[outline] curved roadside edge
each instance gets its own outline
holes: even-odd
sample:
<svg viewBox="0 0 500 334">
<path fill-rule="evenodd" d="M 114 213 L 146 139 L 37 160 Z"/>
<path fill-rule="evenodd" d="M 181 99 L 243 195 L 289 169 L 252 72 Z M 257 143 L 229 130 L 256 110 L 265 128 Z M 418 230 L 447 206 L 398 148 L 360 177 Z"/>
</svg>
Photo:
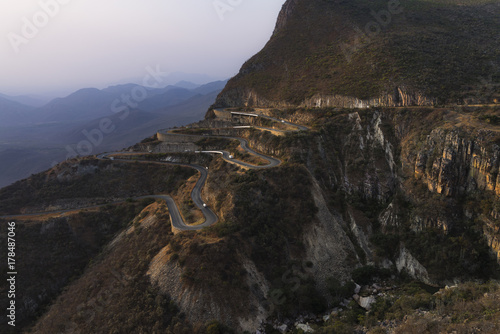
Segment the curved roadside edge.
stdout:
<svg viewBox="0 0 500 334">
<path fill-rule="evenodd" d="M 283 162 L 279 159 L 262 154 L 257 152 L 249 147 L 249 144 L 247 140 L 239 137 L 210 135 L 209 138 L 218 138 L 227 139 L 238 140 L 242 149 L 251 154 L 269 162 L 265 165 L 255 165 L 241 161 L 236 159 L 230 158 L 230 153 L 226 151 L 222 150 L 206 151 L 195 151 L 195 153 L 212 153 L 221 154 L 223 159 L 227 162 L 233 164 L 238 165 L 244 168 L 249 169 L 263 169 L 275 167 L 280 165 Z M 156 131 L 162 134 L 172 136 L 183 136 L 186 134 L 177 133 L 173 133 L 171 129 L 164 129 Z M 189 136 L 203 138 L 207 138 L 207 136 L 199 135 L 195 135 L 189 134 Z"/>
<path fill-rule="evenodd" d="M 200 172 L 200 176 L 196 184 L 191 193 L 191 198 L 197 207 L 203 214 L 205 218 L 204 222 L 198 225 L 188 225 L 183 219 L 175 202 L 171 196 L 167 195 L 149 195 L 138 197 L 138 199 L 143 198 L 153 198 L 165 200 L 168 207 L 172 225 L 175 228 L 182 231 L 199 230 L 212 225 L 218 222 L 218 216 L 208 207 L 204 206 L 204 203 L 201 197 L 201 192 L 208 176 L 207 170 L 199 165 L 179 163 L 169 162 L 158 162 L 146 160 L 141 161 L 145 163 L 156 163 L 182 166 L 195 169 Z M 122 154 L 125 152 L 114 152 L 97 155 L 97 159 L 105 160 L 109 159 L 108 157 L 114 154 Z M 119 161 L 132 163 L 139 160 L 133 160 L 114 158 L 114 161 Z M 150 154 L 146 152 L 132 152 L 135 154 Z"/>
<path fill-rule="evenodd" d="M 219 112 L 232 113 L 230 114 L 239 115 L 256 117 L 260 117 L 275 121 L 281 123 L 297 128 L 296 132 L 297 131 L 305 131 L 309 130 L 309 128 L 305 126 L 279 119 L 269 116 L 253 112 L 247 112 L 229 111 L 224 108 L 217 108 L 213 110 L 215 110 Z"/>
</svg>

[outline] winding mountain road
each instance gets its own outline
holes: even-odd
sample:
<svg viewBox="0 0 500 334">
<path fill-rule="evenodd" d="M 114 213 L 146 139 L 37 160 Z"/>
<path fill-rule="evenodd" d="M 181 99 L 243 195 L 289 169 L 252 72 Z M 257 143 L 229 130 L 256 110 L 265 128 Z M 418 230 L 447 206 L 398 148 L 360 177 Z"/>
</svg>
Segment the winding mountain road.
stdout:
<svg viewBox="0 0 500 334">
<path fill-rule="evenodd" d="M 205 218 L 204 222 L 198 225 L 189 225 L 183 219 L 175 202 L 171 196 L 167 195 L 152 195 L 137 197 L 133 199 L 151 198 L 164 200 L 168 207 L 170 215 L 172 226 L 177 229 L 182 231 L 199 230 L 212 225 L 218 222 L 218 217 L 203 201 L 201 195 L 202 190 L 206 182 L 208 175 L 208 170 L 200 165 L 169 162 L 153 162 L 158 163 L 183 166 L 193 168 L 200 172 L 200 177 L 197 182 L 191 193 L 191 197 L 194 203 L 203 214 Z M 225 151 L 201 151 L 198 153 L 216 153 L 221 154 L 223 159 L 230 163 L 235 164 L 247 169 L 265 169 L 275 167 L 281 165 L 281 160 L 257 152 L 250 148 L 247 140 L 239 137 L 221 136 L 209 136 L 213 138 L 221 138 L 238 140 L 242 149 L 248 153 L 268 161 L 267 165 L 254 165 L 231 158 L 229 152 Z M 97 159 L 104 160 L 110 160 L 135 163 L 137 161 L 144 163 L 152 163 L 152 161 L 146 160 L 134 160 L 119 158 L 119 154 L 124 156 L 125 152 L 113 152 L 111 153 L 104 153 L 97 156 Z M 11 219 L 18 217 L 31 217 L 50 214 L 61 214 L 81 209 L 97 208 L 105 205 L 82 208 L 30 214 L 5 216 L 0 216 L 0 218 Z M 264 115 L 244 113 L 256 117 L 262 117 L 296 127 L 300 131 L 309 129 L 303 126 L 288 122 Z M 158 132 L 168 135 L 174 136 L 183 134 L 172 133 L 171 130 L 165 129 Z M 149 152 L 133 152 L 134 155 L 143 155 L 150 154 Z M 198 136 L 205 139 L 208 136 Z M 256 127 L 263 130 L 266 128 Z"/>
<path fill-rule="evenodd" d="M 204 222 L 198 225 L 188 225 L 183 219 L 175 202 L 171 196 L 167 195 L 152 195 L 139 197 L 133 199 L 150 198 L 161 199 L 166 201 L 170 215 L 172 224 L 176 229 L 184 231 L 191 230 L 198 230 L 215 224 L 218 220 L 217 215 L 209 208 L 204 205 L 205 204 L 201 197 L 201 192 L 208 177 L 208 173 L 206 169 L 201 166 L 193 164 L 189 164 L 169 162 L 159 162 L 163 164 L 175 165 L 193 168 L 200 172 L 200 177 L 198 180 L 191 193 L 191 198 L 196 206 L 201 210 L 205 218 Z M 124 152 L 115 152 L 111 153 L 105 153 L 97 156 L 98 159 L 108 159 L 114 155 L 124 154 Z M 115 161 L 129 162 L 132 163 L 139 160 L 120 159 L 122 158 L 113 157 Z M 134 152 L 135 155 L 149 154 L 149 152 Z M 152 161 L 146 160 L 138 161 L 148 163 L 152 163 Z"/>
<path fill-rule="evenodd" d="M 226 151 L 221 150 L 207 151 L 196 151 L 202 153 L 210 153 L 221 154 L 224 160 L 230 163 L 235 164 L 248 169 L 263 169 L 275 167 L 281 165 L 281 160 L 257 152 L 250 148 L 247 140 L 243 138 L 238 137 L 226 136 L 218 136 L 188 135 L 194 137 L 198 137 L 201 139 L 209 137 L 212 138 L 217 138 L 238 140 L 242 149 L 248 153 L 268 161 L 268 164 L 264 165 L 254 165 L 235 159 L 229 157 L 230 153 Z M 165 135 L 176 136 L 183 136 L 184 134 L 175 133 L 170 129 L 164 129 L 157 131 L 160 133 Z"/>
</svg>

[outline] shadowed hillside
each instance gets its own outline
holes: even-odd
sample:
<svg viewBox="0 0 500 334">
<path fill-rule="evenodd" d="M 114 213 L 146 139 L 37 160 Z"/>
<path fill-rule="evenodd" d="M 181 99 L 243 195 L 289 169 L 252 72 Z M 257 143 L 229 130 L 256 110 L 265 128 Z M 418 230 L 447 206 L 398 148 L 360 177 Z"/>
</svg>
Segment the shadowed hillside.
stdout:
<svg viewBox="0 0 500 334">
<path fill-rule="evenodd" d="M 499 98 L 500 24 L 500 5 L 495 1 L 410 0 L 406 1 L 324 0 L 290 0 L 285 4 L 272 37 L 264 49 L 244 64 L 239 74 L 230 81 L 217 100 L 216 106 L 287 106 L 294 105 L 351 107 L 373 105 L 399 106 L 404 105 L 427 105 L 457 103 L 491 103 Z"/>
</svg>

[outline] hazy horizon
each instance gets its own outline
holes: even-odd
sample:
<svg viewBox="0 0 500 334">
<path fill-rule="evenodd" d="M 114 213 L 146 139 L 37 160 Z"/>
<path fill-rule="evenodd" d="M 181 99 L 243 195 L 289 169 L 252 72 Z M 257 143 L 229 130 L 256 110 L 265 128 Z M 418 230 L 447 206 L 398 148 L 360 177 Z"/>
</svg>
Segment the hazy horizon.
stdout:
<svg viewBox="0 0 500 334">
<path fill-rule="evenodd" d="M 27 97 L 38 98 L 47 102 L 56 98 L 63 98 L 83 89 L 97 89 L 102 90 L 110 87 L 128 84 L 133 84 L 142 85 L 143 78 L 135 77 L 136 78 L 131 77 L 127 78 L 123 78 L 120 80 L 113 81 L 99 85 L 91 85 L 78 87 L 74 89 L 57 89 L 52 91 L 38 92 L 21 92 L 10 94 L 8 92 L 0 91 L 0 96 L 4 96 L 8 98 L 25 96 Z M 171 72 L 167 74 L 163 73 L 161 84 L 158 84 L 158 88 L 162 88 L 178 84 L 184 81 L 195 84 L 198 86 L 202 86 L 206 84 L 218 81 L 222 81 L 230 79 L 230 77 L 222 78 L 211 77 L 207 75 L 200 73 Z M 152 71 L 154 68 L 150 67 Z"/>
<path fill-rule="evenodd" d="M 280 9 L 285 0 L 260 0 L 246 1 L 208 0 L 174 1 L 146 0 L 141 2 L 130 0 L 110 0 L 103 3 L 96 0 L 46 0 L 17 2 L 12 0 L 0 3 L 0 20 L 4 23 L 0 31 L 4 37 L 0 43 L 0 50 L 6 66 L 0 68 L 0 93 L 11 95 L 37 95 L 62 96 L 82 88 L 104 88 L 110 85 L 130 82 L 164 86 L 169 83 L 155 81 L 151 72 L 160 71 L 162 76 L 178 72 L 200 74 L 212 80 L 228 79 L 236 74 L 243 63 L 263 47 L 271 35 Z"/>
</svg>

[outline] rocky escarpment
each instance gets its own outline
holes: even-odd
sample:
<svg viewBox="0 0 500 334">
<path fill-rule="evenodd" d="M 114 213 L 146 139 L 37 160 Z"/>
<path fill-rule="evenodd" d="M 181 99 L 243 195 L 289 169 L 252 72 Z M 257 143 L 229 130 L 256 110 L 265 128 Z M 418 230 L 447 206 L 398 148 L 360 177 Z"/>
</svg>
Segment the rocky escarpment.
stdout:
<svg viewBox="0 0 500 334">
<path fill-rule="evenodd" d="M 386 115 L 376 111 L 367 119 L 362 120 L 359 112 L 353 112 L 348 115 L 350 126 L 350 133 L 343 139 L 344 143 L 342 151 L 345 161 L 341 162 L 346 166 L 340 179 L 342 182 L 341 187 L 349 194 L 362 194 L 362 198 L 379 201 L 386 201 L 395 190 L 397 178 L 397 171 L 395 161 L 396 152 L 394 143 L 389 140 L 381 127 Z"/>
<path fill-rule="evenodd" d="M 431 214 L 420 211 L 413 216 L 411 226 L 414 231 L 422 231 L 428 228 L 436 228 L 445 234 L 461 225 L 459 221 L 471 223 L 476 222 L 480 224 L 477 228 L 481 230 L 493 254 L 500 261 L 500 254 L 498 214 L 500 191 L 500 180 L 499 175 L 500 157 L 499 130 L 485 124 L 480 128 L 471 125 L 468 118 L 464 125 L 461 121 L 458 126 L 452 127 L 448 124 L 434 128 L 430 133 L 422 138 L 420 143 L 407 151 L 403 152 L 409 159 L 404 161 L 408 164 L 408 171 L 414 171 L 413 177 L 423 183 L 430 192 L 443 195 L 451 203 L 460 198 L 464 199 L 462 204 L 453 204 L 447 209 L 443 207 L 444 202 L 435 206 Z"/>
<path fill-rule="evenodd" d="M 219 95 L 213 107 L 217 108 L 226 107 L 238 107 L 243 106 L 262 107 L 285 108 L 294 106 L 290 103 L 285 101 L 275 101 L 264 97 L 260 95 L 255 90 L 243 88 L 236 88 L 234 89 L 228 90 L 223 94 Z"/>
<path fill-rule="evenodd" d="M 500 261 L 498 208 L 500 203 L 499 180 L 500 152 L 500 133 L 498 127 L 492 126 L 485 122 L 480 122 L 473 116 L 449 110 L 433 111 L 428 110 L 421 115 L 409 112 L 398 115 L 393 119 L 397 122 L 395 129 L 401 143 L 402 175 L 410 178 L 402 183 L 404 190 L 416 207 L 409 216 L 409 225 L 412 231 L 419 233 L 430 230 L 439 231 L 444 234 L 464 235 L 466 230 L 471 228 L 481 231 L 482 237 L 476 242 L 486 242 L 495 258 Z M 427 196 L 421 185 L 430 193 L 439 194 L 438 197 Z M 409 118 L 413 118 L 412 123 L 407 122 Z M 415 117 L 421 117 L 419 123 Z"/>
<path fill-rule="evenodd" d="M 425 96 L 420 92 L 401 87 L 396 87 L 393 93 L 387 93 L 374 98 L 363 99 L 350 96 L 335 95 L 317 94 L 313 96 L 295 104 L 291 102 L 283 100 L 273 100 L 262 96 L 254 90 L 248 89 L 242 89 L 228 90 L 218 98 L 214 107 L 235 107 L 242 106 L 258 108 L 262 107 L 283 108 L 301 107 L 308 108 L 324 108 L 328 107 L 351 108 L 390 107 L 423 106 L 431 106 L 437 104 L 437 99 Z"/>
<path fill-rule="evenodd" d="M 317 134 L 298 134 L 286 140 L 293 143 L 294 150 L 284 149 L 278 144 L 280 154 L 290 154 L 307 166 L 326 195 L 330 212 L 337 219 L 353 245 L 360 263 L 396 269 L 426 283 L 439 284 L 450 280 L 482 276 L 481 268 L 493 268 L 491 255 L 498 256 L 499 237 L 498 228 L 498 165 L 499 161 L 498 128 L 480 120 L 486 118 L 447 109 L 372 109 L 347 111 L 327 109 L 322 111 L 304 110 L 288 113 L 289 119 L 308 119 L 316 125 Z M 269 141 L 263 135 L 251 139 L 261 143 L 262 149 L 269 152 L 276 142 Z M 288 114 L 277 112 L 275 116 Z M 307 116 L 315 115 L 316 119 Z"/>
<path fill-rule="evenodd" d="M 376 98 L 364 99 L 338 95 L 316 95 L 304 101 L 300 104 L 301 107 L 312 108 L 338 107 L 343 108 L 358 108 L 381 107 L 395 107 L 418 106 L 431 106 L 437 104 L 437 99 L 425 97 L 422 93 L 401 87 L 396 87 L 393 94 L 387 93 Z"/>
<path fill-rule="evenodd" d="M 423 144 L 422 148 L 418 151 L 415 166 L 415 176 L 422 179 L 431 191 L 448 196 L 455 196 L 473 192 L 486 190 L 491 191 L 500 197 L 500 180 L 499 176 L 500 158 L 500 146 L 493 141 L 498 137 L 498 132 L 479 129 L 475 134 L 465 130 L 437 128 L 432 131 Z"/>
</svg>

